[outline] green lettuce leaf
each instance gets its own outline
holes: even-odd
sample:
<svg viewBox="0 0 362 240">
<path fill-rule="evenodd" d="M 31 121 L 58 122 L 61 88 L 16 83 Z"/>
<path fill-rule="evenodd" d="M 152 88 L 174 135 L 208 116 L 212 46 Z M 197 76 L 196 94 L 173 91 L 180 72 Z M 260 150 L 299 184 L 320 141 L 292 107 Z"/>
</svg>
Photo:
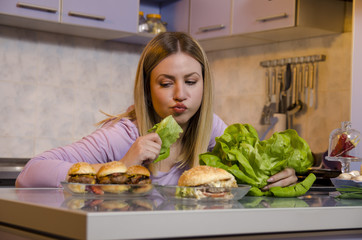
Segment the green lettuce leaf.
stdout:
<svg viewBox="0 0 362 240">
<path fill-rule="evenodd" d="M 170 152 L 170 146 L 174 143 L 175 143 L 178 138 L 183 131 L 182 129 L 171 115 L 169 115 L 169 116 L 165 118 L 159 123 L 155 124 L 152 128 L 147 131 L 150 132 L 156 132 L 159 136 L 161 138 L 162 142 L 160 153 L 158 157 L 154 162 L 155 163 L 165 159 L 169 156 Z"/>
<path fill-rule="evenodd" d="M 262 141 L 259 140 L 257 132 L 250 124 L 233 124 L 226 128 L 222 136 L 215 138 L 216 144 L 212 152 L 203 153 L 199 156 L 200 164 L 207 165 L 224 169 L 233 174 L 239 183 L 251 185 L 252 187 L 249 192 L 249 195 L 260 196 L 273 196 L 274 194 L 269 191 L 261 191 L 260 189 L 267 185 L 267 179 L 271 176 L 281 171 L 287 167 L 293 168 L 298 173 L 303 173 L 307 172 L 308 168 L 313 165 L 314 160 L 310 149 L 305 140 L 298 136 L 297 132 L 291 128 L 282 132 L 274 133 L 270 139 Z M 282 191 L 291 191 L 287 189 Z"/>
</svg>

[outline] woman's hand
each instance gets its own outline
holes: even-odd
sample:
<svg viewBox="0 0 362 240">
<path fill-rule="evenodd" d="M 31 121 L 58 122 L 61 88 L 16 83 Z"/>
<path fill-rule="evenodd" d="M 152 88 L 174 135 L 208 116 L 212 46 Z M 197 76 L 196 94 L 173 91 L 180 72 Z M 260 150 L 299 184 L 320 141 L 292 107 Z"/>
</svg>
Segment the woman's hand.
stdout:
<svg viewBox="0 0 362 240">
<path fill-rule="evenodd" d="M 296 183 L 298 179 L 295 173 L 295 170 L 291 168 L 287 168 L 282 171 L 272 176 L 267 180 L 269 184 L 262 189 L 264 190 L 268 190 L 269 188 L 278 186 L 285 187 Z"/>
<path fill-rule="evenodd" d="M 131 147 L 125 155 L 120 161 L 124 163 L 127 167 L 134 165 L 137 165 L 148 164 L 155 160 L 158 156 L 160 152 L 162 141 L 157 133 L 151 133 L 144 136 L 138 137 Z"/>
</svg>

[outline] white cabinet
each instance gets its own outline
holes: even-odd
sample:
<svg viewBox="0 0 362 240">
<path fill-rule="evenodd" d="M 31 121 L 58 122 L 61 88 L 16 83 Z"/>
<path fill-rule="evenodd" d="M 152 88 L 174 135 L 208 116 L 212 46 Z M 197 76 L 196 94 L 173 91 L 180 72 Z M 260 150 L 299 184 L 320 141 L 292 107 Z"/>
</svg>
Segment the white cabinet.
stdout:
<svg viewBox="0 0 362 240">
<path fill-rule="evenodd" d="M 249 0 L 234 0 L 233 17 L 233 34 L 242 34 L 246 36 L 260 39 L 264 39 L 272 41 L 282 41 L 321 36 L 323 35 L 339 33 L 343 32 L 345 11 L 345 2 L 338 0 Z"/>
<path fill-rule="evenodd" d="M 234 0 L 232 19 L 233 26 L 232 30 L 232 34 L 241 34 L 282 28 L 289 27 L 293 27 L 295 24 L 296 0 Z"/>
<path fill-rule="evenodd" d="M 230 34 L 227 33 L 218 35 L 206 34 L 201 37 L 197 37 L 206 51 L 227 49 L 291 40 L 334 34 L 343 32 L 345 8 L 345 2 L 340 0 L 232 0 L 231 11 L 231 29 Z M 208 11 L 212 12 L 210 21 L 217 19 L 217 15 L 221 10 L 221 6 L 214 5 L 212 1 L 203 0 L 208 7 L 204 11 L 199 10 L 198 18 L 204 17 Z M 194 24 L 192 20 L 193 6 L 191 3 L 191 25 Z M 219 1 L 228 5 L 230 1 Z M 198 2 L 202 0 L 190 0 Z M 190 33 L 195 36 L 195 32 Z M 208 8 L 214 8 L 212 11 Z M 226 9 L 230 9 L 227 5 Z M 197 20 L 201 22 L 204 20 Z"/>
<path fill-rule="evenodd" d="M 0 0 L 0 24 L 39 30 L 100 39 L 113 40 L 138 44 L 146 44 L 154 35 L 147 33 L 138 33 L 138 14 L 139 10 L 149 13 L 157 13 L 162 15 L 162 20 L 168 23 L 168 30 L 188 32 L 195 38 L 199 40 L 206 51 L 227 49 L 297 39 L 320 36 L 328 34 L 343 32 L 344 20 L 345 2 L 341 0 L 16 0 Z"/>
<path fill-rule="evenodd" d="M 11 16 L 17 16 L 46 21 L 58 22 L 60 17 L 60 0 L 26 0 L 22 1 L 22 0 L 18 1 L 10 0 L 0 0 L 0 14 Z"/>
<path fill-rule="evenodd" d="M 133 0 L 101 0 L 103 1 L 95 0 L 62 0 L 62 6 L 61 23 L 68 24 L 114 30 L 136 33 L 138 29 L 138 13 L 139 5 L 137 1 Z"/>
<path fill-rule="evenodd" d="M 224 1 L 216 0 L 191 0 L 190 7 L 190 34 L 197 39 L 204 39 L 218 37 L 222 36 L 226 36 L 230 34 L 230 27 L 231 5 L 231 0 L 222 0 Z"/>
</svg>

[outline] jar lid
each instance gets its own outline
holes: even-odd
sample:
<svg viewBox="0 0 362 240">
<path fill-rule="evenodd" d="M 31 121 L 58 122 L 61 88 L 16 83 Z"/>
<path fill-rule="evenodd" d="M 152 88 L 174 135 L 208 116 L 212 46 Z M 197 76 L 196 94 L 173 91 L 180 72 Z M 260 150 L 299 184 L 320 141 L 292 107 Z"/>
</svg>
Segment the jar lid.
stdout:
<svg viewBox="0 0 362 240">
<path fill-rule="evenodd" d="M 159 14 L 147 14 L 147 18 L 154 18 L 161 19 L 161 15 Z"/>
<path fill-rule="evenodd" d="M 332 131 L 329 138 L 329 148 L 328 152 L 330 157 L 356 157 L 358 156 L 353 156 L 352 151 L 358 144 L 360 140 L 360 132 L 354 129 L 352 129 L 352 125 L 350 121 L 345 121 L 341 123 L 341 128 L 338 128 Z"/>
<path fill-rule="evenodd" d="M 144 16 L 144 12 L 143 11 L 139 11 L 139 15 L 142 16 Z"/>
</svg>

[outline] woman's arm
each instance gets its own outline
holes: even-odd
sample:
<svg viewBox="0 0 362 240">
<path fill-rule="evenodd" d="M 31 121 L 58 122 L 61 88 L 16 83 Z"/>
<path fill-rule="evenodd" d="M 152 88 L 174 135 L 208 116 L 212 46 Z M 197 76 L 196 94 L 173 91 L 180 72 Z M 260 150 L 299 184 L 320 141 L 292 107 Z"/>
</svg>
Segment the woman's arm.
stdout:
<svg viewBox="0 0 362 240">
<path fill-rule="evenodd" d="M 124 156 L 138 137 L 138 131 L 135 125 L 128 120 L 122 119 L 121 121 L 113 125 L 107 125 L 97 130 L 90 135 L 76 142 L 66 146 L 53 149 L 45 152 L 35 157 L 28 162 L 18 177 L 16 183 L 16 187 L 61 187 L 60 182 L 65 180 L 69 169 L 71 165 L 77 162 L 87 162 L 93 164 L 95 168 L 100 168 L 101 164 L 112 161 L 117 161 L 123 158 Z"/>
</svg>

